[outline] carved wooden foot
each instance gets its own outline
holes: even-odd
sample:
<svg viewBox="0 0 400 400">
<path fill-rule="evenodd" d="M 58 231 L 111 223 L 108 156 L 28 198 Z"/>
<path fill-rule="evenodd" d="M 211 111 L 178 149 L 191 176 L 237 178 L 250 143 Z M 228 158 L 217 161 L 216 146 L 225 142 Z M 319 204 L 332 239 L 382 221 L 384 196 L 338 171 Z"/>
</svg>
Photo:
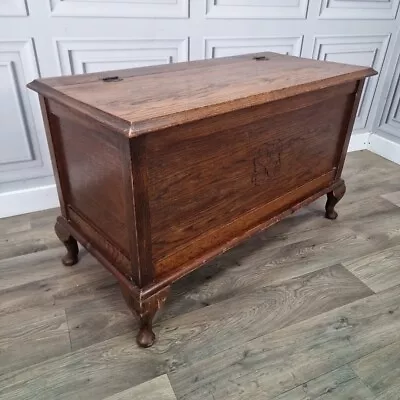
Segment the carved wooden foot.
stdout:
<svg viewBox="0 0 400 400">
<path fill-rule="evenodd" d="M 152 328 L 153 320 L 157 312 L 165 302 L 169 293 L 170 287 L 164 288 L 149 298 L 141 301 L 134 298 L 126 287 L 121 287 L 121 291 L 128 306 L 134 315 L 138 315 L 140 322 L 140 327 L 136 339 L 139 346 L 146 348 L 151 347 L 154 343 L 156 338 Z"/>
<path fill-rule="evenodd" d="M 65 227 L 57 220 L 54 228 L 57 236 L 67 249 L 67 253 L 62 258 L 62 263 L 66 266 L 72 266 L 78 262 L 78 255 L 79 251 L 77 241 L 73 238 Z"/>
<path fill-rule="evenodd" d="M 334 189 L 333 191 L 327 193 L 327 200 L 326 204 L 325 209 L 326 210 L 325 217 L 332 220 L 336 219 L 338 215 L 336 211 L 334 209 L 337 203 L 341 200 L 344 195 L 346 191 L 345 181 L 341 179 L 338 184 Z"/>
</svg>

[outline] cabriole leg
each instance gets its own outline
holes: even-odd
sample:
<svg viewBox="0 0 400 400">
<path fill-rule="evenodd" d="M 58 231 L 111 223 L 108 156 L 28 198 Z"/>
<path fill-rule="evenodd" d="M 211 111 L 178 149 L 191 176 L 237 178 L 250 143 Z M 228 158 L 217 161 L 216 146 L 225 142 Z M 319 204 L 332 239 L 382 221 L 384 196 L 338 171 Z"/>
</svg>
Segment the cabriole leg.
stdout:
<svg viewBox="0 0 400 400">
<path fill-rule="evenodd" d="M 338 215 L 334 208 L 344 195 L 346 191 L 345 181 L 341 179 L 338 184 L 332 191 L 327 193 L 327 199 L 325 209 L 326 210 L 325 217 L 332 220 L 336 219 Z"/>
<path fill-rule="evenodd" d="M 62 263 L 66 266 L 72 266 L 78 262 L 78 256 L 79 250 L 78 245 L 76 240 L 61 223 L 57 220 L 56 224 L 54 229 L 56 234 L 60 240 L 64 245 L 67 251 L 67 252 L 62 258 Z"/>
<path fill-rule="evenodd" d="M 121 287 L 121 291 L 128 306 L 134 315 L 138 315 L 140 324 L 139 331 L 136 338 L 139 346 L 144 348 L 151 347 L 155 341 L 155 335 L 152 328 L 154 318 L 158 310 L 162 307 L 166 300 L 170 289 L 169 285 L 168 287 L 164 288 L 149 298 L 141 301 L 134 298 L 126 287 Z"/>
</svg>

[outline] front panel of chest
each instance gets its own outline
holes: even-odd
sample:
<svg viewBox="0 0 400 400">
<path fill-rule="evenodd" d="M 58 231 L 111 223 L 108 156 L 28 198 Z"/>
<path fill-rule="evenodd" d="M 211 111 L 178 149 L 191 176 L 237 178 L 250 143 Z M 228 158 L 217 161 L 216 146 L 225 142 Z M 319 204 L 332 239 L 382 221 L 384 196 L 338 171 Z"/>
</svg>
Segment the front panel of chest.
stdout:
<svg viewBox="0 0 400 400">
<path fill-rule="evenodd" d="M 295 197 L 307 196 L 332 182 L 345 134 L 345 129 L 354 100 L 354 92 L 331 97 L 321 102 L 262 118 L 258 109 L 256 119 L 247 118 L 244 111 L 214 118 L 183 127 L 172 129 L 156 136 L 149 136 L 147 141 L 148 187 L 151 221 L 152 253 L 157 275 L 162 273 L 177 267 L 176 261 L 184 263 L 231 239 L 265 219 L 271 217 L 290 204 L 285 203 L 301 200 Z M 265 105 L 265 115 L 270 114 L 269 105 Z"/>
</svg>

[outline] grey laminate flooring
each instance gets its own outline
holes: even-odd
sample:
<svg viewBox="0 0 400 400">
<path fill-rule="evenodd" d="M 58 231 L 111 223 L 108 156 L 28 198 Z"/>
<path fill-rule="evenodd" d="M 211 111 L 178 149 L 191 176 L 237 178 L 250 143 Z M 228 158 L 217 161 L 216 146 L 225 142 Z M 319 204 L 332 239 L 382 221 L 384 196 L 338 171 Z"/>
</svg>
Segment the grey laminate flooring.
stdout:
<svg viewBox="0 0 400 400">
<path fill-rule="evenodd" d="M 400 167 L 369 152 L 363 151 L 348 154 L 344 174 L 348 191 L 337 207 L 339 218 L 334 222 L 323 218 L 323 198 L 244 243 L 175 284 L 172 293 L 154 327 L 159 340 L 149 350 L 140 349 L 134 344 L 137 324 L 122 299 L 115 279 L 88 254 L 83 251 L 80 262 L 72 268 L 63 267 L 59 260 L 64 250 L 52 230 L 58 210 L 52 210 L 0 220 L 0 399 L 51 399 L 229 400 L 304 400 L 309 399 L 400 400 Z"/>
</svg>

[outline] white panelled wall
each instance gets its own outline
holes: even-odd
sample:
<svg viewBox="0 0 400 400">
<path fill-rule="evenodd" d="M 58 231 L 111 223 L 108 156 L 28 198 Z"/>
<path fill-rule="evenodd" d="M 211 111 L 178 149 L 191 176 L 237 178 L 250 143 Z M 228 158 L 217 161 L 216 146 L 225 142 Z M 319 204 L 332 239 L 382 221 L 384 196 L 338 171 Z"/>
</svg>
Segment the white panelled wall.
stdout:
<svg viewBox="0 0 400 400">
<path fill-rule="evenodd" d="M 318 59 L 372 66 L 380 73 L 367 82 L 360 105 L 350 146 L 351 150 L 368 149 L 400 164 L 400 23 L 399 0 L 0 0 L 0 217 L 55 207 L 58 203 L 37 96 L 25 88 L 26 83 L 35 78 L 168 63 L 267 50 Z"/>
</svg>

